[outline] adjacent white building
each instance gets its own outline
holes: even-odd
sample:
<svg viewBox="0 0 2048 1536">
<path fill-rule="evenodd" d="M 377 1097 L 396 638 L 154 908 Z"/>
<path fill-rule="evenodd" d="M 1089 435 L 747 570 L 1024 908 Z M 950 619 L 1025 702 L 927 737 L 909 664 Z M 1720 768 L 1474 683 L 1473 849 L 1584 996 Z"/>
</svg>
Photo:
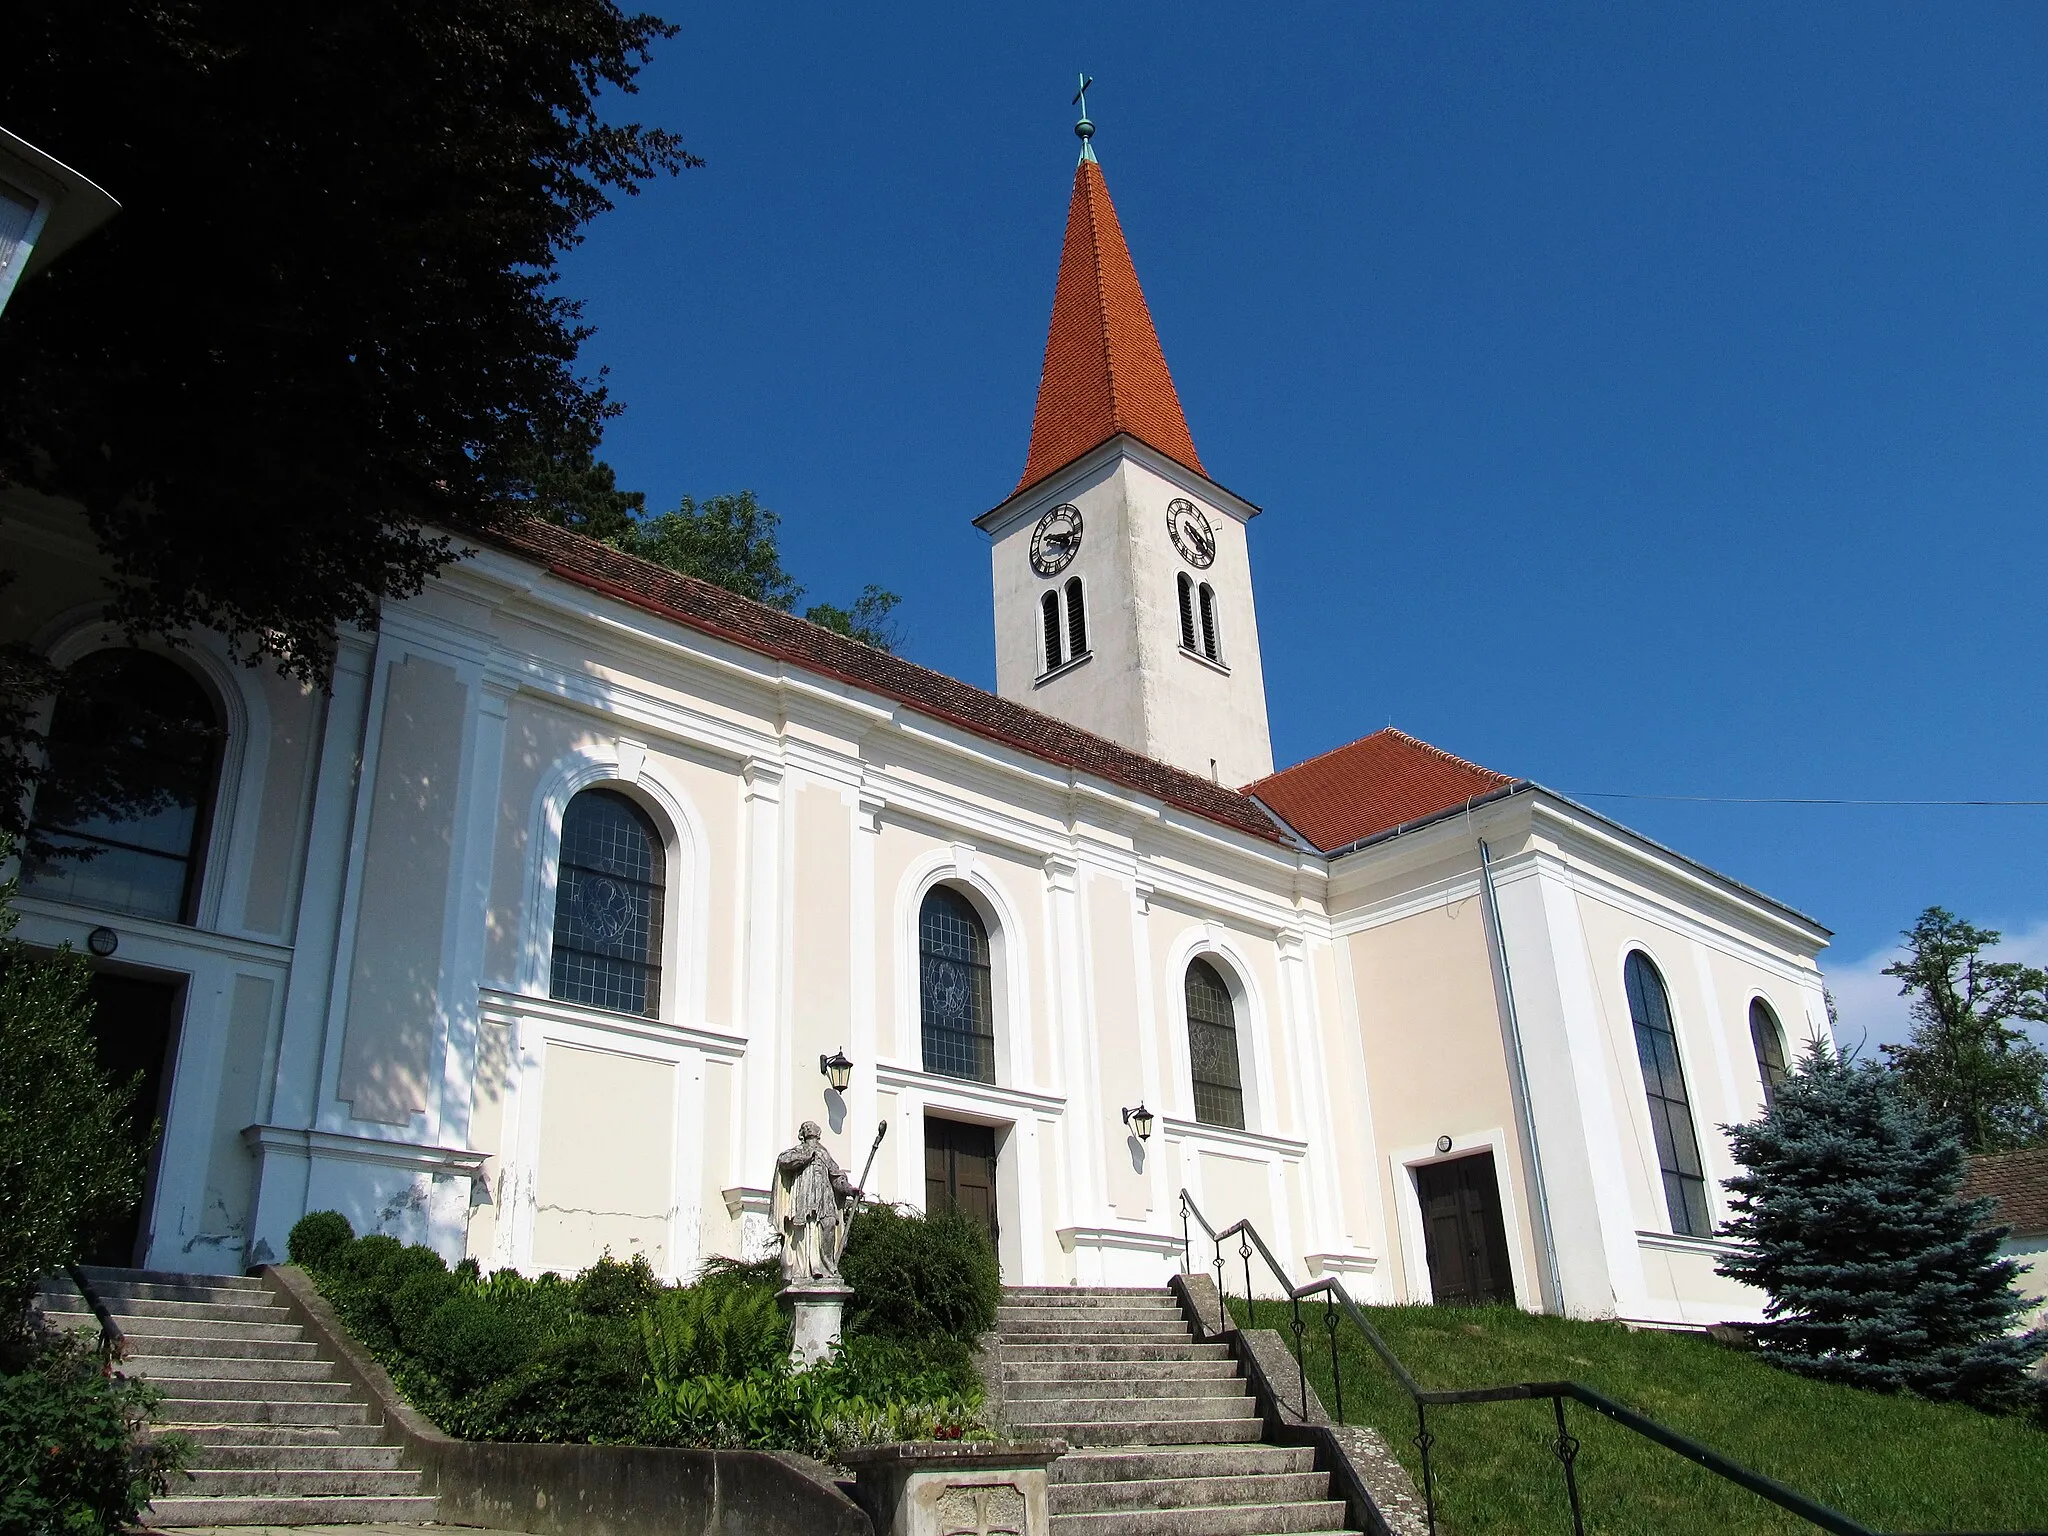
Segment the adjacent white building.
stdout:
<svg viewBox="0 0 2048 1536">
<path fill-rule="evenodd" d="M 316 1208 L 495 1267 L 574 1270 L 609 1248 L 675 1277 L 764 1243 L 770 1159 L 808 1118 L 856 1172 L 885 1124 L 869 1187 L 891 1201 L 956 1203 L 988 1216 L 1011 1282 L 1153 1283 L 1181 1262 L 1183 1187 L 1216 1224 L 1249 1216 L 1300 1276 L 1335 1271 L 1364 1298 L 1485 1299 L 1670 1324 L 1755 1316 L 1760 1298 L 1713 1275 L 1729 1155 L 1718 1126 L 1754 1116 L 1782 1064 L 1826 1028 L 1816 922 L 1556 795 L 1388 731 L 1274 774 L 1246 531 L 1258 508 L 1210 478 L 1195 451 L 1096 162 L 1078 169 L 1027 471 L 990 513 L 999 688 L 992 695 L 545 525 L 496 534 L 365 635 L 345 635 L 328 695 L 231 663 L 217 640 L 133 652 L 104 624 L 100 564 L 76 509 L 14 493 L 5 503 L 8 564 L 27 574 L 0 593 L 4 633 L 222 731 L 190 754 L 187 801 L 139 822 L 42 826 L 109 850 L 99 859 L 25 872 L 22 936 L 98 948 L 109 1049 L 154 1070 L 165 1128 L 134 1250 L 153 1267 L 231 1272 L 280 1254 L 292 1222 Z M 836 1054 L 853 1063 L 843 1094 L 820 1070 Z M 1141 1141 L 1123 1113 L 1143 1104 L 1154 1127 Z"/>
</svg>

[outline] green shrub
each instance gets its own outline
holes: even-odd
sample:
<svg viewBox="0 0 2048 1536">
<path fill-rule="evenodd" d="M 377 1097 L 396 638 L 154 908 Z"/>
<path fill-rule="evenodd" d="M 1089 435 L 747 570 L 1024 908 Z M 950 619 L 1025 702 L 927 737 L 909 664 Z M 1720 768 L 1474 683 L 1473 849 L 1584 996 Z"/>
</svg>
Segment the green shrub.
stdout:
<svg viewBox="0 0 2048 1536">
<path fill-rule="evenodd" d="M 64 1333 L 15 1358 L 16 1369 L 0 1376 L 0 1532 L 97 1536 L 131 1527 L 152 1497 L 164 1493 L 190 1453 L 188 1443 L 176 1436 L 149 1438 L 144 1424 L 162 1394 L 141 1381 L 102 1370 L 90 1346 L 76 1336 Z"/>
<path fill-rule="evenodd" d="M 291 1263 L 310 1269 L 321 1269 L 338 1251 L 354 1240 L 354 1232 L 346 1217 L 338 1211 L 324 1210 L 306 1214 L 292 1228 L 287 1241 L 287 1252 Z"/>
<path fill-rule="evenodd" d="M 142 1158 L 130 1117 L 138 1079 L 115 1085 L 100 1067 L 91 1027 L 94 1007 L 87 993 L 90 964 L 66 946 L 51 952 L 36 951 L 8 936 L 16 921 L 13 882 L 0 886 L 0 1341 L 20 1340 L 26 1327 L 29 1303 L 40 1274 L 78 1260 L 102 1223 L 133 1207 L 142 1194 Z M 12 841 L 0 837 L 0 860 L 12 852 Z"/>
<path fill-rule="evenodd" d="M 703 1375 L 743 1377 L 756 1370 L 772 1369 L 789 1351 L 788 1328 L 773 1291 L 760 1286 L 712 1281 L 667 1293 L 639 1316 L 651 1375 L 657 1384 Z"/>
<path fill-rule="evenodd" d="M 852 1221 L 841 1267 L 845 1280 L 855 1293 L 847 1314 L 851 1330 L 880 1337 L 919 1340 L 938 1335 L 970 1348 L 994 1323 L 1001 1290 L 999 1263 L 985 1225 L 957 1211 L 942 1211 L 926 1216 L 881 1205 L 862 1208 Z"/>
</svg>

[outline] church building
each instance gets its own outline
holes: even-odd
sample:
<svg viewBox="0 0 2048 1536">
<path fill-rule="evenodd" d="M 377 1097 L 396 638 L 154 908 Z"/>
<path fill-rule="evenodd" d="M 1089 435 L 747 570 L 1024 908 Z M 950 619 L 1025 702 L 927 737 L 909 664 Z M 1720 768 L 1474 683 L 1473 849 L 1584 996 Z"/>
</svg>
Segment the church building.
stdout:
<svg viewBox="0 0 2048 1536">
<path fill-rule="evenodd" d="M 1210 476 L 1185 419 L 1099 164 L 1082 141 L 1023 476 L 976 524 L 990 539 L 998 688 L 992 694 L 545 523 L 464 536 L 476 548 L 366 632 L 343 635 L 329 693 L 235 664 L 217 638 L 133 649 L 105 621 L 101 562 L 76 507 L 7 492 L 4 635 L 197 721 L 175 805 L 130 821 L 38 822 L 46 837 L 101 852 L 23 869 L 19 936 L 93 954 L 109 1056 L 145 1071 L 163 1123 L 131 1256 L 155 1268 L 231 1273 L 281 1256 L 291 1224 L 314 1208 L 490 1268 L 575 1271 L 608 1251 L 685 1280 L 710 1256 L 763 1253 L 773 1159 L 807 1119 L 875 1199 L 966 1209 L 990 1225 L 1009 1284 L 1157 1284 L 1184 1261 L 1183 1191 L 1216 1227 L 1249 1217 L 1298 1280 L 1334 1272 L 1361 1301 L 1509 1300 L 1528 1308 L 1675 1326 L 1758 1316 L 1762 1297 L 1715 1275 L 1731 1160 L 1720 1126 L 1754 1117 L 1807 1039 L 1827 1036 L 1816 921 L 1540 786 L 1388 730 L 1274 771 L 1248 532 L 1260 508 Z M 60 694 L 47 721 L 54 753 L 79 729 Z"/>
</svg>

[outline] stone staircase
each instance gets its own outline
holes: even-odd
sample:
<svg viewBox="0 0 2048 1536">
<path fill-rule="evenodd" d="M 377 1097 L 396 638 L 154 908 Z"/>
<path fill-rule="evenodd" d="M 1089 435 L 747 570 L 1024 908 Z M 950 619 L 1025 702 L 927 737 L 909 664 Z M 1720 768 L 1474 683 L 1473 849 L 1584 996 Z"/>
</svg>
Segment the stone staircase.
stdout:
<svg viewBox="0 0 2048 1536">
<path fill-rule="evenodd" d="M 1010 1432 L 1020 1437 L 1059 1437 L 1075 1448 L 1050 1468 L 1054 1536 L 1331 1536 L 1356 1530 L 1310 1450 L 1261 1444 L 1262 1420 L 1226 1344 L 1196 1342 L 1173 1297 L 1164 1289 L 1006 1288 L 995 1332 Z"/>
<path fill-rule="evenodd" d="M 189 1480 L 181 1479 L 146 1512 L 149 1526 L 292 1525 L 431 1521 L 438 1502 L 419 1493 L 420 1473 L 399 1467 L 399 1447 L 388 1443 L 368 1401 L 339 1378 L 262 1279 L 92 1268 L 81 1271 L 127 1340 L 126 1372 L 146 1378 L 166 1394 L 153 1429 L 196 1441 Z M 40 1304 L 53 1325 L 98 1330 L 90 1306 L 66 1278 L 47 1283 Z"/>
</svg>

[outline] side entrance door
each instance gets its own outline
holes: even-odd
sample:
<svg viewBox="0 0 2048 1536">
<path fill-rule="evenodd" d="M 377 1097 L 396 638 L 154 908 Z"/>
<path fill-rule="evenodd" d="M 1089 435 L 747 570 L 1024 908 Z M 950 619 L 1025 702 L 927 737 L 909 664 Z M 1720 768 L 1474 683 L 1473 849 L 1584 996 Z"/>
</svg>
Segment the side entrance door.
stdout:
<svg viewBox="0 0 2048 1536">
<path fill-rule="evenodd" d="M 986 1223 L 992 1242 L 998 1242 L 999 1232 L 996 1191 L 996 1133 L 990 1127 L 927 1117 L 925 1124 L 926 1210 L 958 1209 Z"/>
<path fill-rule="evenodd" d="M 145 1161 L 145 1188 L 140 1204 L 112 1220 L 87 1249 L 87 1262 L 121 1267 L 143 1263 L 149 1240 L 147 1214 L 152 1208 L 161 1147 L 158 1132 L 169 1108 L 171 1071 L 182 1013 L 183 982 L 149 979 L 101 971 L 92 976 L 88 992 L 95 1006 L 93 1030 L 100 1065 L 118 1085 L 140 1076 L 140 1084 L 129 1114 L 130 1137 Z"/>
<path fill-rule="evenodd" d="M 1437 1304 L 1470 1305 L 1515 1301 L 1493 1155 L 1490 1151 L 1415 1168 L 1433 1296 Z"/>
</svg>

